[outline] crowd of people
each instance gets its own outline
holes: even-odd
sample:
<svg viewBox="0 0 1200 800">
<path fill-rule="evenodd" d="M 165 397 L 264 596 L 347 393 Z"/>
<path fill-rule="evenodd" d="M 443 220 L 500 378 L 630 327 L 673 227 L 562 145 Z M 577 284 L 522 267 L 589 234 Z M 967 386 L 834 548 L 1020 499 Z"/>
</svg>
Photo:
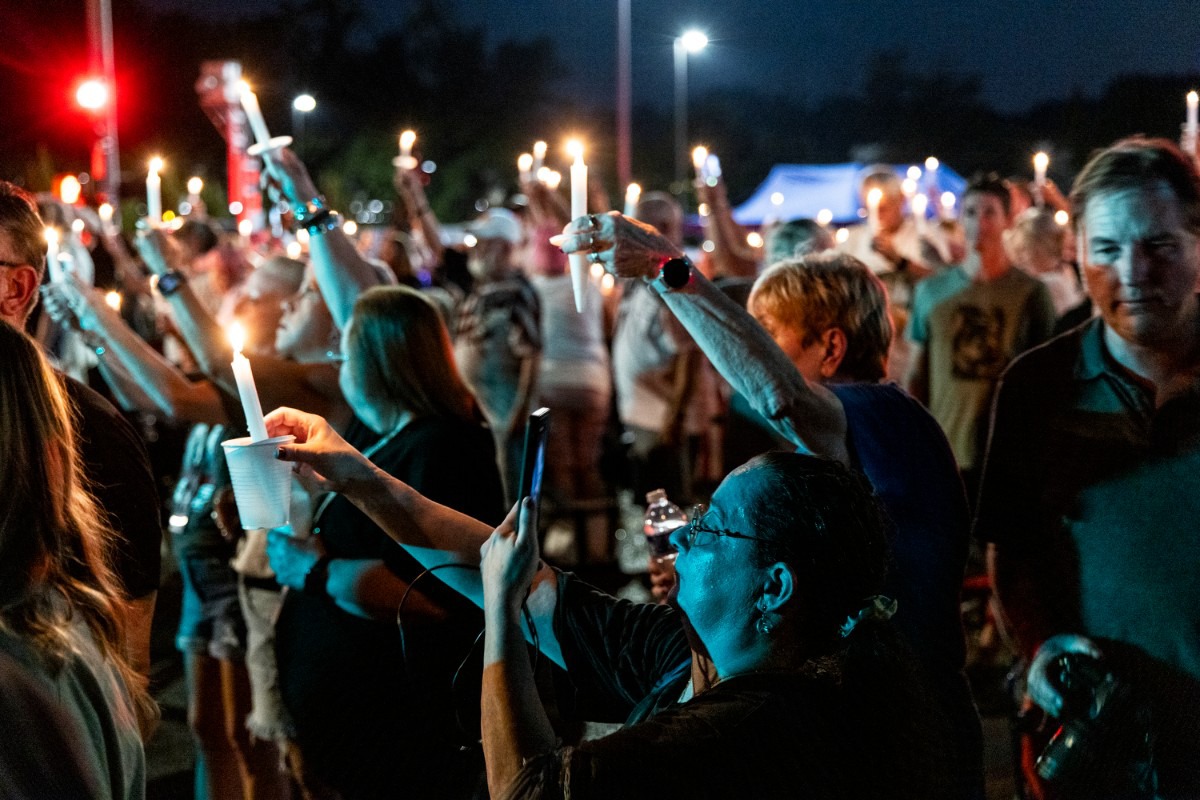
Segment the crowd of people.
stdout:
<svg viewBox="0 0 1200 800">
<path fill-rule="evenodd" d="M 984 798 L 981 721 L 968 679 L 960 595 L 969 574 L 992 589 L 995 624 L 1022 659 L 1013 710 L 1026 798 L 1200 798 L 1200 542 L 1193 531 L 1200 511 L 1200 387 L 1200 177 L 1193 156 L 1163 139 L 1129 138 L 1095 154 L 1064 197 L 1053 184 L 982 174 L 968 182 L 958 216 L 923 215 L 891 166 L 863 172 L 864 220 L 835 235 L 826 222 L 779 219 L 753 235 L 736 222 L 720 176 L 697 181 L 699 248 L 677 197 L 648 191 L 635 208 L 571 218 L 564 196 L 531 173 L 455 236 L 431 212 L 424 173 L 398 164 L 391 224 L 351 230 L 288 148 L 264 154 L 265 193 L 285 224 L 283 236 L 239 234 L 197 208 L 170 224 L 141 222 L 128 233 L 91 210 L 0 182 L 0 647 L 0 718 L 19 721 L 23 733 L 0 738 L 0 796 L 143 798 L 146 741 L 158 716 L 149 692 L 149 636 L 165 557 L 183 579 L 176 643 L 184 658 L 197 798 L 572 797 Z M 292 463 L 288 524 L 270 529 L 244 527 L 221 444 L 255 430 L 235 352 L 248 356 L 277 459 Z M 617 599 L 616 526 L 622 504 L 658 489 L 692 514 L 633 582 L 644 597 Z M 541 405 L 551 413 L 541 498 L 520 497 L 527 417 Z M 542 550 L 550 527 L 571 531 L 570 546 Z M 591 270 L 578 299 L 570 259 Z M 596 182 L 588 207 L 612 207 Z"/>
</svg>

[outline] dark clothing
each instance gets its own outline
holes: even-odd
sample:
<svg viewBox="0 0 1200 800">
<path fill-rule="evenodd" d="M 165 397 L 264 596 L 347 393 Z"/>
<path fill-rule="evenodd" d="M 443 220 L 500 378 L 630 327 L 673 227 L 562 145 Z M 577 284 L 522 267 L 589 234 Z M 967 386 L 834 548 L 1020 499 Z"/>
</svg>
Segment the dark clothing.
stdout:
<svg viewBox="0 0 1200 800">
<path fill-rule="evenodd" d="M 114 566 L 119 581 L 130 598 L 139 598 L 158 590 L 161 555 L 162 530 L 158 494 L 144 445 L 131 426 L 114 407 L 93 390 L 64 375 L 64 387 L 77 414 L 77 426 L 84 473 L 97 500 L 117 534 Z"/>
<path fill-rule="evenodd" d="M 848 671 L 759 673 L 728 678 L 682 705 L 674 703 L 689 679 L 690 652 L 678 613 L 665 606 L 635 604 L 609 597 L 565 574 L 561 576 L 556 627 L 577 709 L 589 717 L 613 720 L 625 713 L 634 724 L 612 735 L 531 759 L 505 796 L 509 798 L 845 798 L 931 798 L 948 796 L 936 777 L 933 744 L 919 729 L 924 717 L 906 690 L 912 688 L 900 673 L 893 673 L 883 661 L 873 661 L 887 693 L 874 691 Z"/>
<path fill-rule="evenodd" d="M 456 723 L 456 710 L 463 709 L 473 725 L 478 715 L 478 684 L 452 692 L 452 678 L 483 624 L 476 608 L 432 575 L 422 578 L 416 587 L 449 613 L 445 621 L 423 625 L 409 616 L 404 625 L 404 650 L 395 623 L 371 621 L 343 611 L 330 598 L 296 591 L 288 591 L 276 628 L 276 648 L 282 698 L 293 721 L 307 769 L 346 798 L 410 797 L 467 797 L 474 791 L 482 762 L 477 750 L 461 753 L 459 747 L 478 738 L 463 736 Z M 416 419 L 371 457 L 375 464 L 429 498 L 481 520 L 498 523 L 502 516 L 502 496 L 490 433 L 483 426 L 434 417 Z M 328 553 L 335 559 L 381 559 L 395 575 L 411 584 L 424 569 L 347 499 L 337 495 L 314 521 L 314 534 L 320 535 Z M 346 437 L 360 449 L 378 438 L 357 422 Z"/>
<path fill-rule="evenodd" d="M 892 561 L 885 593 L 899 601 L 894 623 L 924 667 L 938 700 L 955 733 L 958 771 L 963 783 L 963 796 L 982 795 L 982 733 L 979 719 L 964 672 L 965 642 L 960 613 L 960 594 L 968 548 L 969 524 L 966 500 L 950 447 L 936 421 L 917 401 L 893 384 L 828 384 L 843 405 L 847 423 L 847 438 L 852 464 L 867 476 L 891 524 L 889 539 Z"/>
<path fill-rule="evenodd" d="M 1200 581 L 1195 577 L 1200 558 L 1200 380 L 1159 401 L 1115 363 L 1103 341 L 1105 326 L 1098 318 L 1025 355 L 1006 372 L 998 389 L 977 521 L 977 535 L 996 544 L 1015 568 L 1019 565 L 1040 590 L 1036 601 L 1049 631 L 1079 633 L 1094 639 L 1116 672 L 1150 702 L 1158 733 L 1155 749 L 1162 798 L 1200 795 Z"/>
</svg>

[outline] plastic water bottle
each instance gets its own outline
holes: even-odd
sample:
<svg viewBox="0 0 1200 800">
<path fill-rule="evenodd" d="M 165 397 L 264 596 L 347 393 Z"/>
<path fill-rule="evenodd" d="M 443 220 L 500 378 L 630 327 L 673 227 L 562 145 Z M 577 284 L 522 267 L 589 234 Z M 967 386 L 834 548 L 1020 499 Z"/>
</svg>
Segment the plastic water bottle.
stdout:
<svg viewBox="0 0 1200 800">
<path fill-rule="evenodd" d="M 652 557 L 661 560 L 674 560 L 676 553 L 674 547 L 670 542 L 670 536 L 677 529 L 687 524 L 688 520 L 687 514 L 683 510 L 668 499 L 663 488 L 648 492 L 644 530 Z"/>
</svg>

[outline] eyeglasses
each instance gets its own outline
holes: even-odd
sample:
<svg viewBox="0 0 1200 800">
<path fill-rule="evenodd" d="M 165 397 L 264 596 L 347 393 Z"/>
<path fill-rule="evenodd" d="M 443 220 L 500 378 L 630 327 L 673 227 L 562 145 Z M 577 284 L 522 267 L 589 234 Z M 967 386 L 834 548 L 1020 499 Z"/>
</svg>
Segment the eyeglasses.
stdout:
<svg viewBox="0 0 1200 800">
<path fill-rule="evenodd" d="M 696 505 L 692 507 L 686 532 L 688 547 L 702 547 L 713 543 L 717 537 L 726 537 L 766 542 L 770 541 L 762 537 L 707 526 L 703 520 L 707 508 L 702 505 Z"/>
<path fill-rule="evenodd" d="M 27 262 L 17 262 L 5 260 L 0 260 L 0 267 L 14 268 L 22 266 L 26 266 Z"/>
</svg>

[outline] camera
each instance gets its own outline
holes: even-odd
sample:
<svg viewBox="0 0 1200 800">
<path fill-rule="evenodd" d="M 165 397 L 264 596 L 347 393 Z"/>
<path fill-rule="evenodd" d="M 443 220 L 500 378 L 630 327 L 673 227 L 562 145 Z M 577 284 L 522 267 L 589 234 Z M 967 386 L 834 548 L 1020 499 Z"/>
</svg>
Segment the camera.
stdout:
<svg viewBox="0 0 1200 800">
<path fill-rule="evenodd" d="M 1138 699 L 1131 684 L 1119 679 L 1101 660 L 1077 653 L 1066 653 L 1054 659 L 1048 668 L 1048 678 L 1063 698 L 1059 728 L 1040 755 L 1036 767 L 1038 775 L 1054 789 L 1055 796 L 1063 798 L 1116 798 L 1135 800 L 1154 798 L 1158 783 L 1153 763 L 1153 735 L 1149 707 Z"/>
</svg>

